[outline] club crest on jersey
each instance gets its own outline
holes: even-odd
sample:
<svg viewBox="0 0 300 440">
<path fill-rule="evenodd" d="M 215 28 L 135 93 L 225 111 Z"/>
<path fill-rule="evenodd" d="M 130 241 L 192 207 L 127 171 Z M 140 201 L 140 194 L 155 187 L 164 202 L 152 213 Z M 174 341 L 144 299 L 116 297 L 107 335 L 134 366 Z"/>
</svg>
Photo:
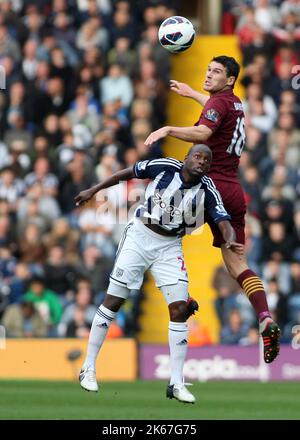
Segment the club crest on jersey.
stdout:
<svg viewBox="0 0 300 440">
<path fill-rule="evenodd" d="M 211 108 L 209 109 L 208 109 L 205 115 L 203 116 L 207 119 L 213 122 L 217 122 L 219 117 L 219 114 L 215 109 Z"/>
<path fill-rule="evenodd" d="M 117 267 L 115 271 L 115 276 L 119 278 L 122 277 L 123 273 L 124 275 L 124 270 L 120 268 Z"/>
</svg>

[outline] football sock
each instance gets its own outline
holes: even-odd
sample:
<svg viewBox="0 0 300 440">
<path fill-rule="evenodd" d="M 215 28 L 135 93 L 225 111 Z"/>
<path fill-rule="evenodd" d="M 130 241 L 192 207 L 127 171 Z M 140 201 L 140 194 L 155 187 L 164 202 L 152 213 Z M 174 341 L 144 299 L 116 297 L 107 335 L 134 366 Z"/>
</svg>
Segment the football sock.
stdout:
<svg viewBox="0 0 300 440">
<path fill-rule="evenodd" d="M 171 376 L 170 381 L 170 385 L 184 383 L 183 371 L 184 363 L 186 357 L 188 344 L 188 327 L 186 322 L 175 322 L 169 321 L 169 340 L 170 356 Z"/>
<path fill-rule="evenodd" d="M 266 318 L 271 316 L 269 311 L 267 302 L 266 295 L 262 282 L 255 272 L 254 272 L 249 269 L 247 269 L 238 276 L 237 280 L 240 285 L 244 290 L 250 301 L 260 321 Z"/>
<path fill-rule="evenodd" d="M 114 318 L 116 314 L 101 304 L 94 317 L 90 332 L 89 338 L 86 358 L 84 364 L 84 368 L 91 367 L 95 370 L 96 359 L 99 351 L 103 343 L 107 333 L 110 325 Z"/>
</svg>

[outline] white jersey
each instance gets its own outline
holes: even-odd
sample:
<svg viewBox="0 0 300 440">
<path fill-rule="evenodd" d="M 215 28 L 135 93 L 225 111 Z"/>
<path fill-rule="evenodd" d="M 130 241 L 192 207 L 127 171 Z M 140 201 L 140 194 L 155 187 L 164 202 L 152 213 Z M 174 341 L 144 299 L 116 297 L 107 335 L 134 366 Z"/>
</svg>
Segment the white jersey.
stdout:
<svg viewBox="0 0 300 440">
<path fill-rule="evenodd" d="M 138 162 L 134 166 L 134 172 L 136 177 L 142 179 L 152 179 L 146 189 L 145 198 L 145 203 L 137 208 L 135 216 L 141 218 L 144 222 L 148 220 L 159 225 L 163 229 L 182 235 L 189 233 L 203 224 L 205 209 L 217 224 L 220 221 L 231 219 L 230 215 L 226 212 L 220 195 L 213 182 L 209 177 L 204 175 L 200 177 L 197 183 L 189 184 L 185 183 L 182 177 L 182 173 L 183 163 L 173 158 L 165 158 Z"/>
</svg>

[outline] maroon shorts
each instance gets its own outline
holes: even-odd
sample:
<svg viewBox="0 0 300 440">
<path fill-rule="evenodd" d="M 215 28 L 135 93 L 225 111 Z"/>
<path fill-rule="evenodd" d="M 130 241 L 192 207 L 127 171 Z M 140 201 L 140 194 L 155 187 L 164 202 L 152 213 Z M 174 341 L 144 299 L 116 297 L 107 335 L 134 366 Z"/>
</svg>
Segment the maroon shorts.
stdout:
<svg viewBox="0 0 300 440">
<path fill-rule="evenodd" d="M 243 191 L 239 183 L 227 182 L 214 179 L 213 180 L 217 188 L 221 195 L 225 208 L 232 218 L 230 222 L 235 231 L 236 235 L 237 242 L 244 244 L 245 242 L 245 221 L 246 205 L 244 197 Z M 214 238 L 213 242 L 213 246 L 217 247 L 221 247 L 221 244 L 225 242 L 219 229 L 208 214 L 205 214 L 205 222 L 209 224 L 211 230 Z"/>
</svg>

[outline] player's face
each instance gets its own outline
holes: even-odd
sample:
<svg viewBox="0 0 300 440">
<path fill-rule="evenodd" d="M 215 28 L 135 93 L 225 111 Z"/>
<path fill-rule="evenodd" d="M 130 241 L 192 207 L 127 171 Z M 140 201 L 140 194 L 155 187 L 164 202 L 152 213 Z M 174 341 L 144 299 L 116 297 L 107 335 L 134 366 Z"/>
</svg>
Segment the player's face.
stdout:
<svg viewBox="0 0 300 440">
<path fill-rule="evenodd" d="M 210 168 L 211 162 L 211 155 L 209 152 L 203 151 L 199 150 L 201 151 L 195 151 L 191 153 L 186 157 L 185 162 L 186 168 L 188 172 L 191 176 L 197 176 L 199 177 L 208 172 Z"/>
<path fill-rule="evenodd" d="M 211 93 L 215 93 L 223 89 L 227 86 L 232 86 L 235 78 L 231 76 L 227 78 L 226 68 L 222 64 L 212 61 L 208 66 L 205 79 L 204 85 L 203 89 Z"/>
</svg>

